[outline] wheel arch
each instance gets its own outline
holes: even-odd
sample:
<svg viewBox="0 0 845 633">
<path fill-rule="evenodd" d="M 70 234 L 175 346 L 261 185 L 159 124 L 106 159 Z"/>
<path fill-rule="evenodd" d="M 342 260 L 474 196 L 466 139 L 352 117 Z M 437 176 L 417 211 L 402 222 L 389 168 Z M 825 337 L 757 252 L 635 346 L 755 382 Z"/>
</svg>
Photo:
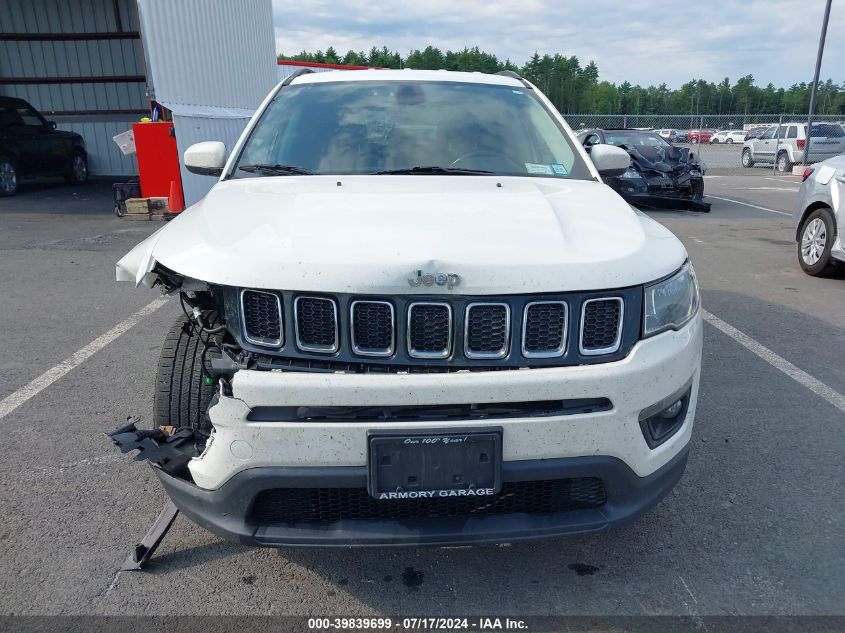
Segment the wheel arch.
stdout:
<svg viewBox="0 0 845 633">
<path fill-rule="evenodd" d="M 800 241 L 801 230 L 808 216 L 814 211 L 825 208 L 831 211 L 833 215 L 833 209 L 825 200 L 817 200 L 808 205 L 804 210 L 798 222 L 796 227 L 795 240 L 796 242 Z M 836 225 L 836 222 L 834 222 L 834 229 Z"/>
</svg>

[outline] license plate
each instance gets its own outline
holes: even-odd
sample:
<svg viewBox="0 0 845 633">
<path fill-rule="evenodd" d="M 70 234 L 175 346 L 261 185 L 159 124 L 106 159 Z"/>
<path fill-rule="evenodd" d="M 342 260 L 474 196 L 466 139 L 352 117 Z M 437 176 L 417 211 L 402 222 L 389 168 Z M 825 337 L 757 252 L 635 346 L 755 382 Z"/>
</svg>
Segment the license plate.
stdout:
<svg viewBox="0 0 845 633">
<path fill-rule="evenodd" d="M 415 431 L 370 431 L 368 438 L 368 493 L 376 499 L 391 500 L 461 497 L 482 497 L 496 495 L 501 489 L 502 428 L 488 428 L 483 430 Z"/>
</svg>

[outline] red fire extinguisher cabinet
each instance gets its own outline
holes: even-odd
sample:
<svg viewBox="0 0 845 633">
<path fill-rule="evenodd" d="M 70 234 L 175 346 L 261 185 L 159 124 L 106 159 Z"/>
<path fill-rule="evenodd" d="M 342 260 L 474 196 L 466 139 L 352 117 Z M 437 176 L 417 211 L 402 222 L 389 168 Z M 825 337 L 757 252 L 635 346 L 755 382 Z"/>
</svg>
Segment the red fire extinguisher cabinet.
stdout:
<svg viewBox="0 0 845 633">
<path fill-rule="evenodd" d="M 169 212 L 182 211 L 184 198 L 182 188 L 179 158 L 174 128 L 172 122 L 149 122 L 147 123 L 134 123 L 132 127 L 134 135 L 142 196 L 146 198 L 153 197 L 166 197 L 170 199 Z"/>
</svg>

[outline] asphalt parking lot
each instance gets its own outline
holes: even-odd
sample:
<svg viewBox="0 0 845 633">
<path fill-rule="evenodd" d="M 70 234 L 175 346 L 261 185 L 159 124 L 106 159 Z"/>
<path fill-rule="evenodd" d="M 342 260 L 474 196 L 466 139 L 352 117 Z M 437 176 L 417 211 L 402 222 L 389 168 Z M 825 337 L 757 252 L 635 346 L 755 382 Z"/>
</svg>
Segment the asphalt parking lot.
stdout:
<svg viewBox="0 0 845 633">
<path fill-rule="evenodd" d="M 146 308 L 157 294 L 114 282 L 114 261 L 161 224 L 123 221 L 112 215 L 108 184 L 95 183 L 74 192 L 65 187 L 30 187 L 14 199 L 0 200 L 0 317 L 5 333 L 0 356 L 0 425 L 3 431 L 0 497 L 0 614 L 358 614 L 427 615 L 676 614 L 693 616 L 731 614 L 845 614 L 845 497 L 842 493 L 845 422 L 845 277 L 816 280 L 799 269 L 790 216 L 800 179 L 756 170 L 750 176 L 712 175 L 705 185 L 713 203 L 712 213 L 658 212 L 651 214 L 681 237 L 695 263 L 708 316 L 699 407 L 687 474 L 672 494 L 636 524 L 597 535 L 498 547 L 372 550 L 253 549 L 226 543 L 179 516 L 147 573 L 116 572 L 131 546 L 144 534 L 166 499 L 150 469 L 118 454 L 103 435 L 132 414 L 151 419 L 154 374 L 162 336 L 180 311 L 176 300 Z"/>
</svg>

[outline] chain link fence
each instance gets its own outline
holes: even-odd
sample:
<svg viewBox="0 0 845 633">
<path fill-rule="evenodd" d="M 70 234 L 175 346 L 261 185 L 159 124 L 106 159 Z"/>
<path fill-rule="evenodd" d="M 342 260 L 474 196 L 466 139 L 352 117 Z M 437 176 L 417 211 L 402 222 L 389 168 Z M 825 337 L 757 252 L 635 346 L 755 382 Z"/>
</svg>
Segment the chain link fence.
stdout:
<svg viewBox="0 0 845 633">
<path fill-rule="evenodd" d="M 806 124 L 807 114 L 799 114 L 709 115 L 613 115 L 591 114 L 564 114 L 566 121 L 576 132 L 587 129 L 641 128 L 657 131 L 673 143 L 697 152 L 711 174 L 736 175 L 758 175 L 762 170 L 777 171 L 777 157 L 785 153 L 785 146 L 790 140 L 790 124 Z M 778 128 L 773 139 L 772 158 L 764 162 L 758 161 L 752 166 L 743 165 L 743 134 L 737 134 L 726 138 L 721 136 L 712 139 L 716 132 L 730 130 L 748 132 L 758 129 L 762 131 L 778 124 L 782 126 Z M 845 134 L 845 115 L 816 116 L 813 123 L 828 123 L 842 127 Z M 809 163 L 826 157 L 815 158 L 811 137 Z M 791 169 L 791 163 L 783 163 L 779 166 Z"/>
</svg>

